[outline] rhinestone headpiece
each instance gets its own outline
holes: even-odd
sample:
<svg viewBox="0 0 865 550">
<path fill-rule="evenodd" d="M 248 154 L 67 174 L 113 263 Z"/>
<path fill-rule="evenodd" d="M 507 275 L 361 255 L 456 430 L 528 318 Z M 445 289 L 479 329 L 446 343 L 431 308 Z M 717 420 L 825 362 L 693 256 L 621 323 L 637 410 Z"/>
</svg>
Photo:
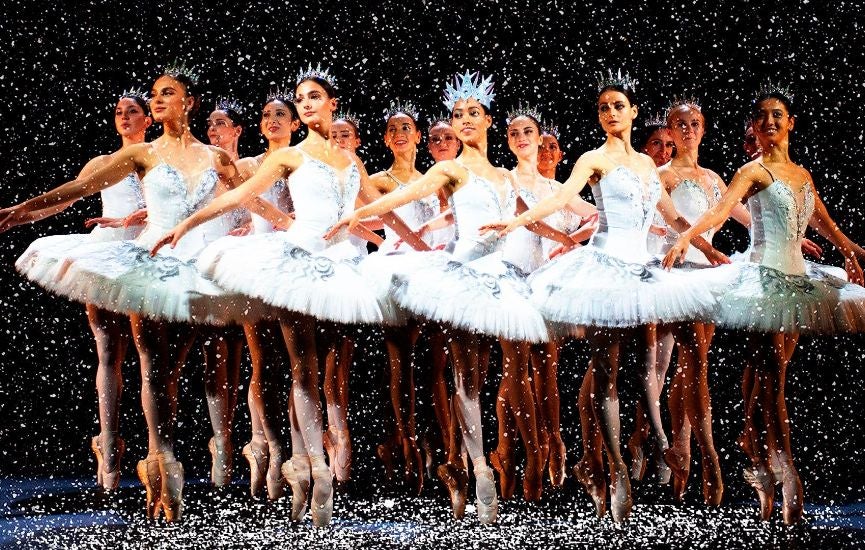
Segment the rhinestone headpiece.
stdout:
<svg viewBox="0 0 865 550">
<path fill-rule="evenodd" d="M 201 75 L 200 70 L 195 66 L 187 66 L 185 61 L 181 61 L 176 58 L 173 62 L 165 66 L 163 70 L 163 74 L 173 77 L 182 76 L 186 77 L 193 85 L 197 85 Z"/>
<path fill-rule="evenodd" d="M 337 84 L 336 80 L 330 73 L 330 68 L 322 69 L 320 62 L 314 69 L 310 63 L 307 69 L 305 71 L 302 67 L 297 75 L 296 82 L 298 84 L 310 78 L 319 78 L 328 82 L 331 86 L 335 88 Z"/>
<path fill-rule="evenodd" d="M 430 128 L 440 123 L 443 123 L 450 126 L 451 122 L 451 117 L 448 113 L 441 112 L 427 119 L 428 124 Z"/>
<path fill-rule="evenodd" d="M 134 87 L 123 91 L 119 98 L 129 97 L 132 98 L 138 98 L 146 102 L 151 101 L 148 93 L 136 87 Z"/>
<path fill-rule="evenodd" d="M 456 74 L 454 77 L 454 86 L 447 82 L 444 94 L 443 103 L 448 110 L 452 111 L 456 102 L 462 100 L 466 100 L 470 98 L 474 98 L 485 107 L 489 109 L 495 96 L 493 92 L 494 84 L 492 81 L 492 74 L 484 79 L 480 73 L 470 73 L 467 71 L 463 74 Z"/>
<path fill-rule="evenodd" d="M 265 105 L 272 101 L 277 100 L 286 104 L 293 102 L 294 98 L 293 91 L 279 86 L 275 86 L 267 95 L 265 101 Z"/>
<path fill-rule="evenodd" d="M 541 120 L 541 134 L 547 134 L 551 135 L 557 139 L 555 140 L 559 140 L 560 136 L 560 132 L 558 127 L 553 121 L 547 120 Z"/>
<path fill-rule="evenodd" d="M 214 110 L 219 110 L 226 111 L 230 110 L 242 116 L 244 112 L 244 108 L 237 100 L 230 98 L 221 97 L 217 99 L 215 105 Z"/>
<path fill-rule="evenodd" d="M 513 122 L 513 120 L 521 116 L 526 116 L 532 118 L 540 124 L 542 117 L 541 113 L 536 108 L 532 107 L 528 104 L 524 105 L 520 102 L 516 108 L 508 111 L 506 119 L 506 124 L 509 125 Z"/>
<path fill-rule="evenodd" d="M 354 128 L 359 130 L 360 126 L 360 120 L 357 115 L 356 115 L 347 109 L 344 111 L 340 110 L 334 118 L 334 120 L 344 120 L 348 122 L 354 126 Z"/>
<path fill-rule="evenodd" d="M 599 73 L 597 82 L 598 88 L 598 92 L 600 92 L 606 88 L 612 86 L 618 87 L 633 92 L 637 91 L 635 87 L 639 82 L 635 79 L 631 78 L 628 73 L 622 74 L 622 70 L 620 69 L 614 74 L 609 68 L 607 74 Z"/>
<path fill-rule="evenodd" d="M 792 102 L 794 99 L 794 94 L 789 86 L 785 86 L 778 83 L 774 83 L 768 80 L 758 88 L 757 93 L 758 96 L 769 95 L 780 95 Z"/>
<path fill-rule="evenodd" d="M 665 115 L 659 112 L 645 120 L 644 124 L 644 128 L 650 128 L 654 127 L 659 128 L 667 128 L 667 119 Z M 672 107 L 667 109 L 666 113 L 669 113 Z"/>
<path fill-rule="evenodd" d="M 677 97 L 667 106 L 666 113 L 667 117 L 676 109 L 683 106 L 687 106 L 689 108 L 698 112 L 702 113 L 702 109 L 701 106 L 696 99 L 692 97 L 688 97 L 682 98 Z"/>
<path fill-rule="evenodd" d="M 385 121 L 387 121 L 394 116 L 400 113 L 406 114 L 415 121 L 419 121 L 419 112 L 416 106 L 410 101 L 402 102 L 398 99 L 391 101 L 388 109 L 385 110 Z"/>
</svg>

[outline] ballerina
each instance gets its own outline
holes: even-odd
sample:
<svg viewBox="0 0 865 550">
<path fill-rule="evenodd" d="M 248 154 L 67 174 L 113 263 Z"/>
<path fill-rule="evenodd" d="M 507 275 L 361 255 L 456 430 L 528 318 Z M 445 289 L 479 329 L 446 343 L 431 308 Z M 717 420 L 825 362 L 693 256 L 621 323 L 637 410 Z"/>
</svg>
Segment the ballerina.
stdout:
<svg viewBox="0 0 865 550">
<path fill-rule="evenodd" d="M 96 375 L 100 433 L 91 439 L 91 448 L 97 460 L 97 487 L 110 492 L 118 487 L 121 473 L 120 466 L 126 443 L 119 436 L 119 407 L 123 384 L 121 370 L 130 336 L 129 320 L 124 316 L 86 303 L 85 308 L 90 328 L 94 336 L 98 361 Z M 88 242 L 134 239 L 143 228 L 139 225 L 110 224 L 105 226 L 99 225 L 89 234 L 73 235 L 60 235 L 42 238 L 32 243 L 22 257 L 34 264 L 44 263 L 40 256 L 49 258 L 70 248 Z M 121 150 L 135 144 L 144 143 L 146 130 L 152 125 L 152 119 L 148 114 L 146 94 L 136 89 L 132 89 L 121 94 L 114 110 L 115 129 L 121 138 Z M 123 218 L 145 206 L 138 172 L 130 172 L 118 184 L 101 192 L 103 218 Z M 56 214 L 71 205 L 70 201 L 29 213 L 20 223 L 31 223 Z M 85 178 L 106 164 L 111 155 L 101 155 L 88 162 L 79 174 L 78 178 Z M 98 224 L 102 218 L 85 221 L 86 226 Z M 24 269 L 25 261 L 15 264 Z M 22 271 L 29 277 L 29 270 Z"/>
<path fill-rule="evenodd" d="M 749 332 L 750 393 L 745 402 L 746 423 L 750 422 L 754 429 L 746 432 L 747 441 L 744 447 L 752 462 L 744 476 L 759 496 L 762 519 L 769 520 L 773 507 L 776 483 L 782 484 L 784 522 L 790 524 L 800 521 L 803 513 L 802 485 L 793 462 L 790 428 L 784 391 L 786 372 L 800 333 L 862 332 L 865 328 L 865 290 L 860 286 L 864 279 L 856 256 L 862 249 L 848 239 L 833 221 L 820 198 L 810 173 L 789 157 L 789 140 L 796 121 L 792 95 L 787 89 L 768 84 L 758 92 L 752 104 L 753 129 L 763 154 L 739 169 L 718 204 L 708 210 L 675 242 L 664 258 L 664 266 L 669 268 L 686 257 L 689 238 L 721 223 L 742 199 L 747 199 L 752 218 L 750 261 L 738 262 L 718 269 L 724 277 L 717 286 L 723 290 L 714 318 L 719 326 Z M 836 246 L 844 257 L 849 283 L 822 270 L 818 265 L 804 262 L 801 250 L 802 240 L 808 224 Z"/>
<path fill-rule="evenodd" d="M 549 323 L 568 331 L 585 326 L 592 356 L 583 387 L 591 392 L 591 420 L 597 428 L 587 433 L 584 457 L 574 471 L 592 497 L 599 515 L 605 512 L 606 483 L 603 478 L 602 448 L 607 451 L 612 479 L 612 515 L 615 522 L 625 521 L 631 510 L 630 485 L 620 450 L 620 424 L 616 383 L 621 341 L 634 340 L 643 352 L 653 349 L 654 323 L 684 320 L 708 312 L 716 299 L 710 292 L 680 273 L 667 273 L 653 265 L 644 245 L 655 206 L 670 224 L 683 230 L 689 225 L 678 214 L 661 187 L 651 158 L 633 150 L 630 144 L 631 125 L 638 112 L 634 97 L 634 82 L 629 76 L 610 73 L 599 80 L 598 113 L 599 121 L 606 134 L 605 144 L 580 156 L 570 177 L 560 190 L 512 220 L 489 225 L 503 235 L 561 209 L 589 181 L 600 213 L 600 224 L 589 245 L 560 256 L 538 269 L 531 277 L 532 297 Z M 694 238 L 713 262 L 730 261 L 701 238 Z"/>
</svg>

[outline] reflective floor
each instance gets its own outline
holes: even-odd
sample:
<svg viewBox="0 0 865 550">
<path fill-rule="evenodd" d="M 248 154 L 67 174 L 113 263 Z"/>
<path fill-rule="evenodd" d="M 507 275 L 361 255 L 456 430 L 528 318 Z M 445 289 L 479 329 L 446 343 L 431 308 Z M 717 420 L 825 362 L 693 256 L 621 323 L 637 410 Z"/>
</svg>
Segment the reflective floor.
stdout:
<svg viewBox="0 0 865 550">
<path fill-rule="evenodd" d="M 865 547 L 865 503 L 831 506 L 807 505 L 805 523 L 792 528 L 782 525 L 779 508 L 772 522 L 757 522 L 755 503 L 729 503 L 714 511 L 699 505 L 656 504 L 657 498 L 647 496 L 647 503 L 636 503 L 631 521 L 621 526 L 594 517 L 587 499 L 569 489 L 563 493 L 546 495 L 541 505 L 528 505 L 520 499 L 501 503 L 499 524 L 491 527 L 479 526 L 469 505 L 464 521 L 452 520 L 447 500 L 436 487 L 429 487 L 421 497 L 407 497 L 403 491 L 392 488 L 350 490 L 337 495 L 333 524 L 328 529 L 313 529 L 308 518 L 301 524 L 290 523 L 288 498 L 275 503 L 252 500 L 246 495 L 247 485 L 236 483 L 226 490 L 216 491 L 203 481 L 188 481 L 185 493 L 185 515 L 183 523 L 172 525 L 143 519 L 144 492 L 136 479 L 125 479 L 120 489 L 108 497 L 94 489 L 91 479 L 26 479 L 0 478 L 0 548 L 92 548 L 309 547 L 347 548 L 366 547 L 435 547 L 468 548 L 580 547 L 803 548 Z"/>
</svg>

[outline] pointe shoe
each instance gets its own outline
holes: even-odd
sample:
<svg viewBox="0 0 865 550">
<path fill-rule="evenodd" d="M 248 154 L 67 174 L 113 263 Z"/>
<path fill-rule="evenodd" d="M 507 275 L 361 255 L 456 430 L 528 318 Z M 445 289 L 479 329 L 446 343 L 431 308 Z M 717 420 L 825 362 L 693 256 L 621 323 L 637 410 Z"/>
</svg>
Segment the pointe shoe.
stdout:
<svg viewBox="0 0 865 550">
<path fill-rule="evenodd" d="M 770 519 L 772 510 L 774 505 L 775 489 L 775 480 L 773 474 L 765 465 L 761 463 L 753 466 L 744 470 L 743 474 L 746 482 L 756 490 L 760 503 L 760 514 L 761 520 L 766 521 Z"/>
<path fill-rule="evenodd" d="M 425 474 L 428 479 L 432 479 L 433 473 L 432 469 L 433 463 L 433 454 L 432 445 L 428 436 L 423 436 L 421 443 L 421 449 L 423 457 L 423 465 L 425 472 Z"/>
<path fill-rule="evenodd" d="M 676 501 L 682 502 L 686 491 L 690 470 L 690 456 L 682 454 L 678 449 L 672 447 L 665 450 L 663 457 L 668 469 L 672 474 L 673 496 Z"/>
<path fill-rule="evenodd" d="M 508 500 L 512 498 L 515 492 L 516 485 L 515 466 L 511 456 L 506 453 L 499 453 L 497 449 L 490 452 L 489 459 L 490 463 L 496 471 L 498 473 L 501 487 L 501 496 L 503 500 Z"/>
<path fill-rule="evenodd" d="M 658 485 L 669 485 L 672 473 L 670 466 L 666 463 L 665 454 L 669 447 L 668 443 L 665 440 L 663 443 L 657 442 L 654 446 L 654 459 L 656 471 L 656 480 Z"/>
<path fill-rule="evenodd" d="M 148 455 L 148 457 L 138 462 L 136 470 L 139 478 L 146 490 L 146 505 L 145 510 L 147 519 L 152 520 L 156 519 L 161 511 L 161 501 L 160 503 L 162 488 L 161 474 L 157 459 L 155 455 Z"/>
<path fill-rule="evenodd" d="M 717 456 L 711 457 L 702 457 L 702 473 L 703 493 L 704 503 L 708 506 L 720 506 L 722 499 L 724 490 L 724 486 L 720 467 Z"/>
<path fill-rule="evenodd" d="M 278 500 L 284 496 L 285 492 L 285 482 L 281 471 L 281 467 L 283 463 L 283 455 L 282 446 L 276 443 L 270 442 L 268 446 L 268 466 L 266 476 L 267 498 L 272 501 Z"/>
<path fill-rule="evenodd" d="M 212 456 L 211 479 L 211 483 L 216 487 L 223 487 L 230 484 L 233 464 L 233 450 L 230 441 L 226 439 L 226 445 L 221 449 L 217 448 L 216 438 L 212 437 L 209 441 L 208 448 Z"/>
<path fill-rule="evenodd" d="M 296 455 L 281 465 L 281 470 L 282 474 L 292 490 L 292 507 L 290 517 L 292 521 L 299 521 L 304 517 L 306 510 L 311 476 L 309 458 L 304 455 L 302 456 Z"/>
<path fill-rule="evenodd" d="M 630 484 L 628 476 L 624 473 L 627 470 L 623 462 L 612 474 L 611 495 L 610 511 L 614 522 L 621 523 L 628 519 L 631 513 L 633 504 L 631 494 Z"/>
<path fill-rule="evenodd" d="M 589 495 L 594 505 L 597 517 L 603 518 L 606 512 L 606 497 L 607 487 L 605 481 L 605 474 L 602 467 L 598 468 L 593 467 L 589 458 L 583 457 L 578 464 L 573 467 L 573 472 L 575 477 L 583 486 Z"/>
<path fill-rule="evenodd" d="M 492 469 L 485 465 L 482 467 L 475 466 L 474 471 L 476 482 L 476 504 L 479 522 L 483 525 L 489 525 L 497 522 L 498 504 L 498 499 L 496 493 L 495 481 Z"/>
<path fill-rule="evenodd" d="M 404 436 L 402 439 L 402 449 L 405 467 L 404 474 L 404 479 L 416 490 L 418 495 L 422 492 L 423 484 L 423 472 L 422 459 L 418 448 L 412 436 Z"/>
<path fill-rule="evenodd" d="M 551 441 L 548 467 L 549 471 L 549 475 L 551 483 L 554 488 L 561 488 L 564 484 L 566 476 L 566 467 L 565 469 L 567 451 L 564 443 L 559 437 L 557 442 L 555 438 Z"/>
<path fill-rule="evenodd" d="M 312 471 L 313 488 L 312 493 L 311 512 L 313 525 L 317 527 L 325 527 L 331 522 L 333 510 L 333 476 L 323 456 L 310 456 Z"/>
<path fill-rule="evenodd" d="M 242 454 L 248 462 L 250 467 L 250 493 L 252 497 L 257 498 L 263 489 L 265 484 L 268 468 L 269 453 L 267 447 L 262 448 L 256 447 L 250 442 L 243 447 Z"/>
<path fill-rule="evenodd" d="M 782 475 L 781 480 L 782 486 L 783 504 L 782 508 L 784 523 L 787 525 L 792 525 L 801 521 L 803 516 L 803 488 L 797 472 L 791 461 L 784 464 L 782 462 Z"/>
<path fill-rule="evenodd" d="M 160 499 L 165 519 L 168 523 L 182 520 L 183 506 L 182 492 L 184 483 L 184 472 L 182 464 L 178 461 L 174 460 L 167 460 L 165 455 L 160 454 L 158 457 L 158 464 L 162 482 Z"/>
<path fill-rule="evenodd" d="M 642 445 L 635 442 L 632 437 L 627 446 L 631 456 L 631 461 L 630 474 L 631 478 L 638 481 L 643 479 L 647 466 L 647 459 Z"/>
<path fill-rule="evenodd" d="M 105 457 L 99 434 L 91 439 L 91 448 L 97 460 L 97 484 L 100 489 L 109 492 L 117 489 L 120 481 L 120 464 L 125 451 L 125 442 L 122 438 L 116 437 L 116 447 L 113 464 L 108 464 Z"/>
<path fill-rule="evenodd" d="M 468 476 L 466 470 L 455 465 L 450 463 L 438 465 L 436 472 L 438 477 L 446 487 L 448 491 L 452 507 L 454 518 L 459 520 L 464 517 L 467 498 L 467 492 Z"/>
<path fill-rule="evenodd" d="M 543 464 L 541 464 L 537 471 L 533 473 L 529 471 L 528 464 L 523 476 L 523 491 L 524 499 L 528 502 L 537 502 L 541 499 L 543 487 Z"/>
<path fill-rule="evenodd" d="M 394 467 L 393 462 L 393 452 L 392 441 L 390 440 L 378 445 L 376 449 L 376 454 L 383 464 L 385 469 L 385 477 L 387 481 L 391 481 L 393 478 Z"/>
</svg>

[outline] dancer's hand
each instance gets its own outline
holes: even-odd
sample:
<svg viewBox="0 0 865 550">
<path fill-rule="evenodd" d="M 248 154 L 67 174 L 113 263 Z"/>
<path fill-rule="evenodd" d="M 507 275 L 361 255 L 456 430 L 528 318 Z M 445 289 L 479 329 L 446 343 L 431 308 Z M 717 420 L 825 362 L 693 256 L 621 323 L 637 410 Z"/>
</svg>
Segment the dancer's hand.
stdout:
<svg viewBox="0 0 865 550">
<path fill-rule="evenodd" d="M 125 227 L 124 223 L 126 218 L 100 217 L 94 218 L 87 218 L 84 223 L 85 228 L 89 228 L 97 225 L 102 228 L 120 228 Z"/>
<path fill-rule="evenodd" d="M 362 220 L 353 212 L 335 223 L 323 237 L 326 240 L 330 240 L 335 235 L 344 227 L 351 233 Z"/>
<path fill-rule="evenodd" d="M 515 224 L 515 218 L 509 221 L 502 221 L 492 222 L 482 225 L 479 229 L 479 233 L 483 235 L 492 231 L 497 232 L 496 236 L 500 238 L 505 236 L 521 225 Z"/>
<path fill-rule="evenodd" d="M 127 216 L 124 220 L 123 226 L 126 227 L 142 225 L 146 224 L 148 216 L 148 212 L 146 208 L 142 208 L 134 212 Z"/>
<path fill-rule="evenodd" d="M 723 264 L 727 264 L 732 263 L 728 256 L 714 248 L 713 248 L 706 254 L 704 254 L 711 265 L 715 266 Z"/>
<path fill-rule="evenodd" d="M 153 257 L 163 246 L 168 245 L 172 248 L 174 248 L 178 242 L 188 230 L 187 225 L 183 222 L 181 222 L 157 241 L 150 251 L 150 256 Z"/>
<path fill-rule="evenodd" d="M 12 228 L 22 224 L 27 223 L 31 220 L 29 211 L 22 205 L 20 204 L 8 208 L 0 209 L 0 234 Z"/>
<path fill-rule="evenodd" d="M 823 253 L 823 249 L 816 243 L 809 239 L 805 238 L 802 240 L 801 249 L 803 254 L 806 254 L 818 259 L 822 257 Z"/>
<path fill-rule="evenodd" d="M 667 231 L 666 227 L 661 226 L 653 224 L 649 226 L 649 232 L 655 235 L 663 237 L 667 235 Z"/>
<path fill-rule="evenodd" d="M 245 236 L 249 235 L 252 231 L 252 224 L 253 223 L 249 222 L 229 231 L 229 236 Z"/>
<path fill-rule="evenodd" d="M 690 245 L 689 240 L 680 237 L 676 242 L 669 250 L 662 260 L 662 266 L 669 271 L 676 263 L 681 264 L 683 263 L 686 253 Z"/>
<path fill-rule="evenodd" d="M 564 245 L 559 245 L 552 249 L 549 255 L 549 259 L 552 259 L 558 256 L 565 254 L 573 249 L 578 248 L 582 246 L 579 242 L 574 242 L 571 244 L 566 246 Z"/>
<path fill-rule="evenodd" d="M 863 272 L 854 254 L 850 256 L 845 257 L 845 270 L 850 282 L 861 286 L 865 286 L 865 281 L 863 277 Z"/>
</svg>

